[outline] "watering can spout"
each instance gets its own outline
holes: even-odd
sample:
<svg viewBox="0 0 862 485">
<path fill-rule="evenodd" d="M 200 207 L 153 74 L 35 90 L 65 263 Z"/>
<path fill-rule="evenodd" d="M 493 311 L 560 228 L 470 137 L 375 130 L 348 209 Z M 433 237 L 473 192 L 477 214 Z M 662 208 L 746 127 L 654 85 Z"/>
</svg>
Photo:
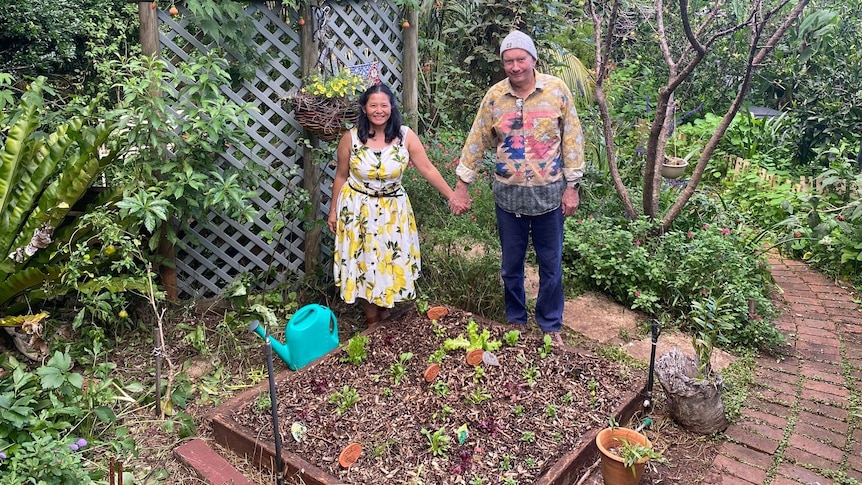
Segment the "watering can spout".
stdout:
<svg viewBox="0 0 862 485">
<path fill-rule="evenodd" d="M 290 351 L 288 347 L 280 342 L 274 337 L 270 335 L 267 336 L 263 328 L 260 324 L 258 320 L 254 320 L 249 324 L 248 329 L 249 331 L 257 334 L 266 342 L 270 343 L 271 347 L 275 352 L 287 365 L 292 366 L 292 362 L 290 356 Z"/>
</svg>

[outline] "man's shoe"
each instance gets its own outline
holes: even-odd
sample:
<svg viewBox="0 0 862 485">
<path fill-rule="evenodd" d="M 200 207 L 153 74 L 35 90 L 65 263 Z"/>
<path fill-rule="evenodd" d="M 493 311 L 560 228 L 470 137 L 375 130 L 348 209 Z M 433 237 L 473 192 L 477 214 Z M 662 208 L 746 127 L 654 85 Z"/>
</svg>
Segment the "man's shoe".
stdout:
<svg viewBox="0 0 862 485">
<path fill-rule="evenodd" d="M 560 332 L 547 332 L 549 333 L 545 333 L 550 336 L 552 345 L 557 347 L 561 347 L 566 345 L 562 338 Z"/>
</svg>

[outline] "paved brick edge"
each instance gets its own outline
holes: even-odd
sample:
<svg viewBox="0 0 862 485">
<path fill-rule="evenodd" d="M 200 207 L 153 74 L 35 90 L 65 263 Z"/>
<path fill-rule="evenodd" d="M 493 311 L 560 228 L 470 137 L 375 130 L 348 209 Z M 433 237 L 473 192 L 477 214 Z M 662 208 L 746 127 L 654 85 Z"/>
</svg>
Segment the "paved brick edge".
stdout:
<svg viewBox="0 0 862 485">
<path fill-rule="evenodd" d="M 192 469 L 203 479 L 212 485 L 259 485 L 245 477 L 204 441 L 200 439 L 194 439 L 174 449 L 176 456 L 184 463 Z"/>
<path fill-rule="evenodd" d="M 784 485 L 845 483 L 841 479 L 853 479 L 862 482 L 862 417 L 851 406 L 862 397 L 858 384 L 862 378 L 862 313 L 857 302 L 859 297 L 849 290 L 841 287 L 803 263 L 771 254 L 769 259 L 774 279 L 782 290 L 785 307 L 776 324 L 787 337 L 791 352 L 787 358 L 761 357 L 756 362 L 755 382 L 738 420 L 726 429 L 727 442 L 721 446 L 705 484 L 757 484 Z"/>
</svg>

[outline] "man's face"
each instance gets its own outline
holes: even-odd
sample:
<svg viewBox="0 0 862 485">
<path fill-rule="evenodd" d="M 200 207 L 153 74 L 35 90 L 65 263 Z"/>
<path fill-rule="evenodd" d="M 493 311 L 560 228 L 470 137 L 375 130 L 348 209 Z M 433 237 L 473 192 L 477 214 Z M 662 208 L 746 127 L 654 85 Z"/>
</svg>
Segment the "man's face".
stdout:
<svg viewBox="0 0 862 485">
<path fill-rule="evenodd" d="M 530 80 L 532 78 L 536 60 L 525 50 L 516 48 L 507 50 L 502 55 L 502 60 L 504 71 L 507 76 L 513 84 L 520 84 Z"/>
</svg>

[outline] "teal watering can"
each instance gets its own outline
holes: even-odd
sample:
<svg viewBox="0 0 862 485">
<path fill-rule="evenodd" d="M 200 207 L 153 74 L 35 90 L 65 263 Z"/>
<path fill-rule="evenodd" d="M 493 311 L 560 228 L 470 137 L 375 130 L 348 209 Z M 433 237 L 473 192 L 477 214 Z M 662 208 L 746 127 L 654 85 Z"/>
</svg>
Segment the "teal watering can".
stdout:
<svg viewBox="0 0 862 485">
<path fill-rule="evenodd" d="M 253 321 L 249 324 L 249 331 L 253 332 L 269 342 L 273 350 L 288 366 L 292 370 L 297 370 L 339 346 L 337 320 L 333 312 L 327 307 L 317 304 L 309 304 L 299 309 L 288 322 L 285 331 L 285 343 L 281 343 L 271 335 L 267 336 L 263 328 L 257 320 Z"/>
</svg>

